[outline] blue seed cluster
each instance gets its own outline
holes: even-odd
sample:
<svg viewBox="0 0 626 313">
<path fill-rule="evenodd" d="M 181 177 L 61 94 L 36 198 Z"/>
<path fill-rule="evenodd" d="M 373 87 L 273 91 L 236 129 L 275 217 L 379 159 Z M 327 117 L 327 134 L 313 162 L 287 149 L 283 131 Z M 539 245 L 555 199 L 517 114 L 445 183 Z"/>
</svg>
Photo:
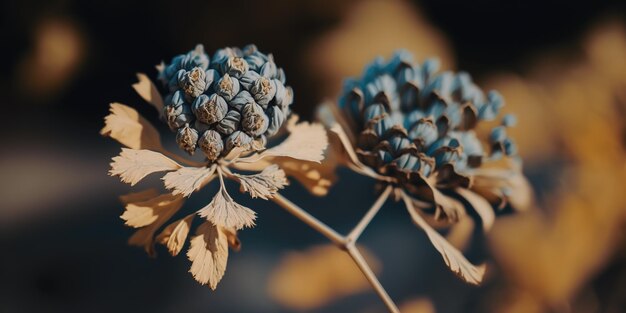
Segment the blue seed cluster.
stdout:
<svg viewBox="0 0 626 313">
<path fill-rule="evenodd" d="M 277 67 L 271 54 L 264 54 L 253 45 L 245 46 L 242 50 L 236 47 L 219 49 L 211 58 L 205 53 L 202 45 L 197 45 L 193 51 L 173 57 L 169 64 L 164 64 L 159 71 L 159 79 L 168 91 L 165 97 L 164 118 L 171 130 L 176 132 L 176 139 L 180 148 L 192 155 L 199 147 L 210 161 L 214 161 L 237 147 L 252 149 L 264 147 L 267 139 L 278 131 L 290 113 L 290 106 L 293 101 L 293 89 L 285 84 L 285 75 L 283 69 Z"/>
<path fill-rule="evenodd" d="M 361 161 L 383 174 L 401 177 L 417 173 L 427 177 L 446 164 L 450 164 L 458 172 L 479 166 L 486 156 L 483 146 L 473 130 L 480 121 L 495 119 L 504 104 L 502 96 L 497 91 L 491 91 L 486 94 L 475 84 L 468 73 L 438 72 L 439 64 L 436 59 L 427 60 L 422 64 L 415 63 L 411 54 L 405 51 L 399 51 L 388 61 L 378 58 L 366 67 L 361 78 L 346 80 L 340 100 L 340 106 L 358 135 L 357 152 Z M 506 129 L 515 123 L 513 116 L 506 116 L 501 125 L 493 130 L 489 139 L 492 148 L 490 158 L 516 154 L 517 149 L 512 139 L 507 136 Z"/>
</svg>

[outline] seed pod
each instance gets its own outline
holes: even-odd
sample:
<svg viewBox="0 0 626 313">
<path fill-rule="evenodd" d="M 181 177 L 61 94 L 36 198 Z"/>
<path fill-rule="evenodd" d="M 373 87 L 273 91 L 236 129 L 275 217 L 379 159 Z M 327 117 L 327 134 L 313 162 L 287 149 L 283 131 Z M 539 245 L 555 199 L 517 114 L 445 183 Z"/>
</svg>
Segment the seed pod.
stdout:
<svg viewBox="0 0 626 313">
<path fill-rule="evenodd" d="M 216 93 L 223 97 L 225 100 L 230 101 L 239 93 L 240 89 L 240 85 L 239 81 L 235 78 L 230 76 L 229 74 L 225 74 L 217 83 L 215 87 Z"/>
<path fill-rule="evenodd" d="M 233 148 L 240 147 L 246 147 L 252 142 L 252 138 L 247 134 L 242 131 L 236 131 L 233 133 L 227 138 L 226 143 L 226 147 L 227 151 L 231 151 Z"/>
<path fill-rule="evenodd" d="M 243 88 L 244 89 L 249 91 L 253 88 L 252 87 L 261 76 L 260 75 L 260 74 L 254 71 L 247 71 L 240 79 L 240 83 Z"/>
<path fill-rule="evenodd" d="M 179 128 L 188 123 L 192 123 L 194 119 L 194 115 L 192 114 L 190 106 L 187 104 L 182 104 L 177 106 L 168 105 L 164 106 L 164 117 L 167 123 L 171 130 L 175 130 Z"/>
<path fill-rule="evenodd" d="M 270 120 L 268 127 L 266 131 L 266 136 L 272 136 L 277 133 L 280 128 L 284 122 L 285 120 L 285 115 L 284 113 L 279 107 L 275 106 L 270 106 L 267 111 L 267 114 Z"/>
<path fill-rule="evenodd" d="M 198 119 L 202 122 L 206 124 L 212 124 L 218 122 L 223 119 L 227 112 L 228 108 L 226 101 L 220 96 L 216 94 L 210 95 L 212 96 L 202 95 L 195 100 L 193 105 L 193 109 L 194 113 Z"/>
<path fill-rule="evenodd" d="M 263 134 L 268 128 L 269 121 L 262 108 L 258 105 L 254 103 L 250 103 L 243 107 L 242 114 L 242 127 L 244 131 L 253 137 Z"/>
<path fill-rule="evenodd" d="M 193 155 L 197 146 L 198 138 L 198 132 L 187 124 L 186 124 L 177 131 L 176 139 L 177 143 L 181 149 L 185 150 L 188 154 Z"/>
<path fill-rule="evenodd" d="M 240 78 L 247 72 L 249 67 L 247 62 L 244 58 L 236 56 L 232 56 L 224 63 L 222 63 L 223 68 L 222 72 L 226 75 L 227 74 L 236 78 Z"/>
<path fill-rule="evenodd" d="M 241 115 L 238 111 L 234 110 L 230 110 L 226 115 L 216 126 L 216 130 L 225 135 L 229 135 L 238 130 L 240 125 Z"/>
<path fill-rule="evenodd" d="M 255 83 L 250 91 L 254 98 L 257 103 L 265 108 L 267 108 L 268 103 L 273 99 L 276 93 L 276 87 L 274 82 L 266 77 L 260 77 Z"/>
<path fill-rule="evenodd" d="M 268 56 L 260 52 L 255 45 L 249 45 L 243 48 L 243 52 L 244 54 L 244 58 L 247 62 L 249 66 L 249 70 L 259 72 L 261 68 L 268 60 Z"/>
<path fill-rule="evenodd" d="M 431 145 L 437 139 L 438 135 L 438 130 L 436 126 L 431 119 L 421 119 L 412 127 L 408 134 L 409 138 L 413 140 L 419 148 L 425 148 Z"/>
<path fill-rule="evenodd" d="M 245 105 L 251 103 L 255 103 L 254 99 L 251 94 L 247 91 L 244 90 L 240 92 L 229 102 L 230 107 L 238 111 L 241 111 Z"/>
<path fill-rule="evenodd" d="M 206 130 L 203 134 L 199 140 L 198 143 L 201 149 L 210 161 L 212 162 L 218 159 L 222 152 L 224 148 L 224 144 L 222 139 L 219 133 L 213 130 Z"/>
<path fill-rule="evenodd" d="M 271 79 L 276 77 L 277 73 L 277 67 L 273 60 L 270 58 L 261 68 L 259 72 L 262 76 L 266 77 Z"/>
<path fill-rule="evenodd" d="M 182 78 L 179 82 L 180 87 L 184 90 L 185 94 L 193 99 L 194 99 L 204 92 L 207 88 L 206 73 L 203 69 L 199 67 L 194 67 L 191 71 L 185 72 Z"/>
</svg>

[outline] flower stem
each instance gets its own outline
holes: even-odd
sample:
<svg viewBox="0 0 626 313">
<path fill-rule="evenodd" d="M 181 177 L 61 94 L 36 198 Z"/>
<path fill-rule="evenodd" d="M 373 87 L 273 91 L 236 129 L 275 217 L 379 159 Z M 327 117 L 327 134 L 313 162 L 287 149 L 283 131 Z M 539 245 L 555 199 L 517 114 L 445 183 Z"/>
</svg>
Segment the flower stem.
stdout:
<svg viewBox="0 0 626 313">
<path fill-rule="evenodd" d="M 369 266 L 356 246 L 356 242 L 360 235 L 383 205 L 392 190 L 392 186 L 388 186 L 385 190 L 366 214 L 350 233 L 348 236 L 343 236 L 327 225 L 311 215 L 301 208 L 278 193 L 275 194 L 272 200 L 296 217 L 326 237 L 338 247 L 347 252 L 361 271 L 378 295 L 383 301 L 389 311 L 393 313 L 399 313 L 399 309 L 390 297 Z"/>
</svg>

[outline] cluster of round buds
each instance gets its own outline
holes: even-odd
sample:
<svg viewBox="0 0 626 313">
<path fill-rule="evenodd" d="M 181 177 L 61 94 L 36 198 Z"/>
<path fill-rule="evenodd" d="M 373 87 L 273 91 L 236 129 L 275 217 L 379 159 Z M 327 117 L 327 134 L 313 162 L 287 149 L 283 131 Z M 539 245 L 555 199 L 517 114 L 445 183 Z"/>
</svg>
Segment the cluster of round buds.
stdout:
<svg viewBox="0 0 626 313">
<path fill-rule="evenodd" d="M 413 61 L 412 55 L 405 51 L 398 51 L 387 63 L 380 57 L 367 66 L 361 78 L 346 81 L 339 103 L 357 135 L 357 152 L 361 161 L 384 175 L 396 176 L 401 181 L 411 175 L 418 173 L 425 178 L 444 167 L 453 169 L 458 173 L 479 166 L 486 157 L 493 158 L 506 154 L 511 155 L 516 153 L 515 143 L 506 135 L 505 127 L 514 125 L 514 119 L 511 115 L 504 118 L 502 125 L 493 130 L 490 140 L 492 147 L 491 155 L 487 156 L 480 141 L 473 130 L 481 120 L 494 120 L 504 103 L 500 94 L 493 90 L 486 94 L 473 83 L 468 73 L 438 72 L 439 62 L 434 59 L 427 60 L 421 65 Z"/>
<path fill-rule="evenodd" d="M 278 131 L 290 113 L 290 106 L 293 101 L 293 92 L 291 87 L 285 85 L 285 72 L 275 65 L 272 54 L 262 54 L 253 44 L 242 48 L 226 48 L 218 50 L 211 59 L 205 52 L 202 45 L 197 45 L 195 49 L 185 54 L 174 57 L 169 64 L 163 65 L 160 69 L 159 78 L 169 92 L 165 98 L 164 117 L 169 127 L 176 132 L 176 139 L 180 148 L 191 154 L 199 147 L 210 161 L 215 161 L 237 146 L 247 150 L 264 148 L 267 139 Z"/>
</svg>

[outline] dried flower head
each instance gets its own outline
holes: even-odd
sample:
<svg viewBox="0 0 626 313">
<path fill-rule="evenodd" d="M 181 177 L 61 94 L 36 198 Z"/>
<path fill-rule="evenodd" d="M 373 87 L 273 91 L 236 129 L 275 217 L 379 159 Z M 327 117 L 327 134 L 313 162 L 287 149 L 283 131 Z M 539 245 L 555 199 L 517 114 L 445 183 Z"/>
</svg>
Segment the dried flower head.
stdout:
<svg viewBox="0 0 626 313">
<path fill-rule="evenodd" d="M 429 225 L 415 209 L 422 209 L 425 213 L 434 212 L 434 222 L 443 225 L 451 225 L 467 215 L 465 210 L 475 210 L 483 219 L 483 225 L 488 229 L 495 214 L 493 208 L 503 207 L 506 203 L 513 181 L 521 176 L 521 166 L 514 141 L 506 133 L 506 128 L 515 125 L 514 117 L 506 116 L 499 127 L 494 128 L 489 139 L 490 151 L 486 152 L 475 130 L 481 121 L 495 120 L 504 103 L 502 97 L 495 91 L 484 94 L 467 73 L 437 72 L 439 66 L 437 60 L 428 60 L 421 64 L 414 62 L 412 55 L 405 51 L 398 51 L 388 62 L 379 57 L 366 67 L 360 78 L 346 80 L 339 102 L 339 111 L 326 105 L 320 116 L 338 136 L 347 153 L 347 166 L 393 187 L 396 200 L 403 199 L 415 223 L 424 230 L 452 270 L 471 283 L 479 283 L 485 269 L 474 266 Z"/>
<path fill-rule="evenodd" d="M 235 233 L 243 228 L 254 226 L 256 214 L 253 210 L 235 202 L 226 189 L 224 178 L 235 180 L 241 185 L 241 190 L 254 198 L 271 199 L 288 184 L 286 173 L 291 174 L 317 193 L 328 184 L 321 187 L 299 172 L 300 167 L 312 171 L 323 158 L 323 152 L 327 145 L 326 131 L 320 124 L 298 123 L 295 115 L 285 122 L 290 112 L 289 107 L 293 99 L 291 89 L 284 86 L 284 74 L 273 65 L 273 58 L 259 52 L 253 44 L 242 50 L 235 48 L 225 48 L 216 52 L 211 63 L 199 44 L 194 50 L 173 58 L 170 64 L 158 66 L 159 78 L 168 92 L 164 98 L 146 75 L 138 74 L 139 82 L 133 86 L 142 97 L 156 108 L 176 135 L 176 141 L 181 149 L 192 155 L 199 147 L 206 157 L 204 163 L 188 160 L 164 149 L 157 130 L 133 109 L 120 103 L 111 103 L 111 114 L 106 117 L 102 134 L 113 138 L 126 146 L 118 156 L 114 157 L 109 174 L 120 178 L 124 182 L 133 185 L 152 173 L 164 173 L 162 180 L 168 192 L 159 195 L 152 189 L 121 197 L 127 209 L 122 216 L 128 226 L 139 228 L 128 243 L 144 247 L 151 256 L 155 254 L 154 243 L 158 242 L 166 246 L 172 255 L 179 254 L 187 240 L 195 215 L 205 220 L 196 230 L 196 235 L 191 238 L 187 256 L 192 263 L 190 271 L 196 280 L 215 289 L 225 272 L 229 246 L 234 249 L 241 247 Z M 184 206 L 185 198 L 212 182 L 216 177 L 219 182 L 219 190 L 206 206 L 160 229 Z M 282 125 L 286 125 L 287 138 L 271 148 L 267 147 L 267 138 L 275 134 Z M 252 78 L 256 81 L 271 81 L 270 86 L 280 83 L 280 93 L 254 89 L 255 84 L 246 78 Z M 254 94 L 262 93 L 263 106 L 255 100 Z M 242 170 L 258 173 L 240 174 L 233 170 Z M 254 61 L 251 67 L 246 58 Z"/>
<path fill-rule="evenodd" d="M 159 78 L 168 91 L 165 97 L 164 118 L 172 130 L 177 132 L 186 125 L 197 132 L 201 138 L 207 130 L 218 131 L 224 139 L 220 156 L 225 156 L 235 147 L 247 150 L 263 149 L 265 147 L 250 144 L 264 141 L 263 136 L 268 137 L 273 136 L 283 123 L 290 111 L 289 107 L 293 101 L 293 93 L 291 88 L 285 85 L 285 74 L 274 62 L 273 57 L 262 53 L 253 45 L 246 46 L 243 50 L 235 47 L 220 49 L 211 58 L 205 53 L 202 45 L 198 45 L 195 49 L 185 54 L 174 57 L 169 64 L 162 64 L 159 68 Z M 192 155 L 195 150 L 192 145 L 181 145 L 184 151 Z M 194 123 L 197 119 L 203 124 Z"/>
</svg>

